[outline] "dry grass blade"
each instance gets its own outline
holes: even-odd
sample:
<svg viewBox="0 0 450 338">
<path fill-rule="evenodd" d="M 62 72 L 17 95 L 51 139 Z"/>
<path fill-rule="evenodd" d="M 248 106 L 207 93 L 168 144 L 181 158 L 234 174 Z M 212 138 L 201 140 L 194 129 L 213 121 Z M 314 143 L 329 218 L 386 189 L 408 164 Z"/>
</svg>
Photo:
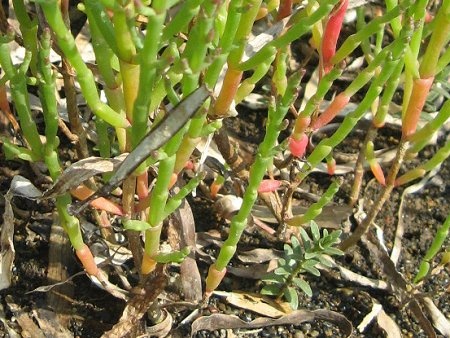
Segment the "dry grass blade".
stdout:
<svg viewBox="0 0 450 338">
<path fill-rule="evenodd" d="M 181 282 L 184 295 L 186 301 L 197 302 L 202 299 L 202 290 L 200 273 L 195 258 L 195 251 L 191 249 L 191 253 L 183 261 L 180 266 Z M 184 201 L 182 205 L 175 213 L 175 217 L 173 218 L 173 222 L 179 237 L 178 249 L 185 247 L 195 248 L 196 244 L 195 235 L 195 223 L 192 211 L 187 201 Z"/>
<path fill-rule="evenodd" d="M 7 288 L 11 285 L 12 271 L 13 263 L 15 255 L 14 242 L 13 244 L 14 224 L 14 216 L 11 204 L 11 200 L 12 196 L 8 193 L 5 198 L 5 211 L 3 215 L 3 223 L 1 228 L 0 241 L 0 290 Z"/>
<path fill-rule="evenodd" d="M 237 258 L 242 262 L 248 264 L 254 263 L 259 264 L 269 261 L 273 259 L 278 259 L 282 257 L 283 253 L 282 251 L 273 249 L 259 248 L 255 249 L 238 253 Z"/>
<path fill-rule="evenodd" d="M 381 310 L 377 316 L 377 322 L 380 327 L 386 332 L 387 336 L 387 338 L 394 338 L 401 337 L 402 335 L 400 328 L 398 326 L 392 318 L 386 314 L 386 313 L 382 308 Z"/>
<path fill-rule="evenodd" d="M 351 215 L 352 211 L 352 208 L 346 205 L 328 205 L 323 207 L 323 210 L 321 214 L 317 216 L 315 220 L 321 228 L 325 228 L 332 229 L 336 229 L 340 228 L 340 223 Z M 255 205 L 252 210 L 252 214 L 256 217 L 265 222 L 274 224 L 278 222 L 277 221 L 270 211 L 268 207 L 264 205 Z M 296 205 L 292 207 L 292 211 L 294 215 L 299 215 L 305 213 L 309 208 L 300 205 Z"/>
<path fill-rule="evenodd" d="M 20 308 L 18 304 L 17 305 L 11 296 L 7 296 L 5 299 L 9 309 L 14 315 L 17 321 L 21 328 L 21 337 L 26 338 L 43 338 L 47 336 L 44 333 L 34 322 L 27 312 Z"/>
<path fill-rule="evenodd" d="M 49 337 L 68 338 L 73 337 L 73 334 L 67 329 L 61 325 L 59 323 L 57 316 L 57 314 L 51 311 L 44 309 L 38 309 L 35 311 L 33 311 L 33 316 L 38 323 L 40 328 L 45 332 L 45 337 Z"/>
<path fill-rule="evenodd" d="M 373 302 L 371 311 L 366 315 L 357 327 L 358 331 L 362 333 L 372 322 L 378 315 L 382 309 L 382 305 L 376 302 Z"/>
<path fill-rule="evenodd" d="M 417 192 L 423 189 L 430 179 L 430 178 L 434 177 L 441 167 L 439 166 L 433 170 L 421 180 L 417 183 L 410 186 L 405 189 L 402 194 L 398 212 L 398 220 L 394 243 L 391 253 L 391 259 L 396 266 L 400 257 L 402 242 L 401 242 L 405 230 L 405 226 L 403 220 L 403 215 L 404 201 L 406 196 Z"/>
<path fill-rule="evenodd" d="M 439 310 L 431 299 L 427 297 L 423 298 L 421 301 L 430 316 L 434 326 L 444 337 L 450 337 L 450 322 L 443 313 Z"/>
<path fill-rule="evenodd" d="M 341 277 L 345 280 L 359 284 L 359 285 L 369 287 L 373 289 L 384 290 L 391 290 L 390 285 L 384 281 L 372 278 L 367 277 L 356 273 L 338 264 L 330 257 L 325 257 L 330 264 L 332 268 L 336 268 L 339 270 Z"/>
<path fill-rule="evenodd" d="M 269 272 L 277 267 L 276 260 L 272 260 L 267 264 L 255 264 L 250 267 L 246 266 L 240 267 L 231 266 L 227 269 L 228 273 L 238 277 L 243 278 L 257 280 L 261 280 Z"/>
<path fill-rule="evenodd" d="M 21 337 L 19 333 L 17 333 L 14 329 L 9 326 L 7 321 L 5 317 L 5 312 L 2 304 L 0 304 L 0 322 L 2 323 L 5 330 L 7 334 L 11 338 L 19 338 Z"/>
<path fill-rule="evenodd" d="M 106 159 L 99 157 L 90 157 L 79 161 L 71 165 L 64 171 L 53 186 L 43 194 L 45 198 L 51 198 L 65 193 L 71 189 L 76 187 L 85 181 L 98 174 L 100 174 L 113 171 L 124 159 L 127 154 L 121 154 L 120 156 L 110 159 Z"/>
<path fill-rule="evenodd" d="M 1 228 L 0 237 L 0 290 L 2 290 L 9 287 L 11 283 L 12 270 L 15 253 L 13 238 L 14 232 L 14 216 L 11 201 L 14 196 L 21 196 L 29 199 L 33 199 L 41 196 L 41 192 L 28 180 L 20 175 L 16 175 L 11 182 L 10 188 L 9 189 L 5 196 L 5 210 L 3 216 L 3 223 Z"/>
<path fill-rule="evenodd" d="M 384 307 L 375 300 L 373 301 L 372 310 L 364 318 L 358 326 L 358 331 L 362 333 L 372 322 L 376 319 L 379 326 L 385 331 L 388 338 L 395 338 L 402 337 L 401 330 L 395 322 L 391 317 L 387 315 L 383 308 Z"/>
<path fill-rule="evenodd" d="M 167 114 L 164 117 L 156 126 L 152 128 L 121 164 L 107 183 L 98 190 L 99 191 L 71 209 L 74 214 L 78 214 L 91 202 L 96 198 L 108 195 L 142 163 L 156 151 L 170 140 L 187 122 L 197 111 L 210 95 L 210 93 L 206 87 L 202 85 L 184 99 Z"/>
<path fill-rule="evenodd" d="M 276 302 L 269 298 L 258 294 L 247 293 L 241 292 L 235 292 L 215 291 L 214 295 L 221 297 L 225 297 L 225 301 L 234 306 L 254 312 L 267 317 L 274 318 L 279 318 L 283 316 L 292 311 L 288 303 L 281 304 Z"/>
<path fill-rule="evenodd" d="M 234 329 L 251 329 L 277 325 L 297 325 L 306 322 L 311 322 L 317 320 L 321 321 L 322 320 L 331 322 L 337 325 L 343 334 L 347 337 L 351 335 L 353 329 L 352 325 L 345 316 L 333 311 L 327 310 L 317 310 L 313 311 L 303 310 L 298 310 L 276 319 L 261 317 L 249 322 L 245 322 L 238 317 L 233 315 L 216 314 L 199 318 L 193 322 L 192 327 L 191 337 L 197 332 L 201 330 Z"/>
</svg>

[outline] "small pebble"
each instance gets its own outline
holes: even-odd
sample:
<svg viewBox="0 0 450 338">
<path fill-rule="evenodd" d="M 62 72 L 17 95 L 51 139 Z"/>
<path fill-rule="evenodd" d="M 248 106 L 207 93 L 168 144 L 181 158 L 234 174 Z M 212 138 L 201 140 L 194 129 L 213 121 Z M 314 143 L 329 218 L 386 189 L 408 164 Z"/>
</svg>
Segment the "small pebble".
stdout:
<svg viewBox="0 0 450 338">
<path fill-rule="evenodd" d="M 226 305 L 224 303 L 220 303 L 217 305 L 218 309 L 222 312 L 224 312 L 228 309 L 226 309 Z"/>
<path fill-rule="evenodd" d="M 325 335 L 328 337 L 332 337 L 333 335 L 333 333 L 331 329 L 328 329 L 325 331 Z"/>
<path fill-rule="evenodd" d="M 311 337 L 317 337 L 321 334 L 316 330 L 314 330 L 310 332 Z"/>
<path fill-rule="evenodd" d="M 299 331 L 297 331 L 294 333 L 294 337 L 292 338 L 303 338 L 305 337 L 303 332 Z"/>
</svg>

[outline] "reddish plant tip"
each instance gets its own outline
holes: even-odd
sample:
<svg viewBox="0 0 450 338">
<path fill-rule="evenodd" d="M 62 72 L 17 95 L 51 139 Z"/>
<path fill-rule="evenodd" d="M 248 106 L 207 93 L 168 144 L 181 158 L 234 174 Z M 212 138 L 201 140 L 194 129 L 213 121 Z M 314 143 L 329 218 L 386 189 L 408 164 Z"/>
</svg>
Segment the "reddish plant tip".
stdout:
<svg viewBox="0 0 450 338">
<path fill-rule="evenodd" d="M 327 171 L 330 176 L 334 175 L 336 170 L 336 162 L 334 158 L 329 161 L 327 161 Z"/>
<path fill-rule="evenodd" d="M 226 273 L 227 269 L 225 268 L 221 270 L 217 270 L 216 266 L 214 264 L 210 266 L 206 280 L 205 290 L 205 294 L 206 298 L 210 298 L 209 297 L 212 293 L 218 286 L 224 277 Z"/>
<path fill-rule="evenodd" d="M 298 140 L 292 137 L 289 140 L 289 149 L 292 155 L 298 158 L 302 157 L 305 154 L 307 146 L 309 142 L 309 139 L 307 135 L 303 133 Z"/>
<path fill-rule="evenodd" d="M 332 69 L 332 65 L 331 60 L 335 54 L 337 42 L 338 40 L 349 1 L 347 0 L 341 0 L 335 7 L 330 15 L 326 24 L 322 40 L 321 51 L 321 56 L 323 69 L 323 73 L 326 74 Z"/>
<path fill-rule="evenodd" d="M 316 130 L 327 124 L 336 117 L 337 114 L 348 104 L 350 100 L 350 96 L 348 96 L 345 92 L 341 92 L 343 93 L 338 94 L 322 114 L 318 118 L 311 122 L 311 129 Z"/>
<path fill-rule="evenodd" d="M 170 189 L 174 186 L 178 179 L 178 174 L 176 173 L 172 173 L 168 187 Z"/>
<path fill-rule="evenodd" d="M 275 191 L 280 187 L 281 183 L 282 182 L 277 180 L 271 179 L 264 179 L 266 180 L 262 180 L 260 184 L 258 189 L 258 193 L 266 193 Z"/>
<path fill-rule="evenodd" d="M 425 20 L 424 18 L 425 23 L 430 23 L 432 20 L 433 22 L 434 16 L 427 10 L 425 14 Z"/>
<path fill-rule="evenodd" d="M 379 163 L 374 160 L 369 163 L 372 172 L 378 182 L 383 186 L 387 185 L 386 184 L 385 177 L 381 167 Z"/>
<path fill-rule="evenodd" d="M 298 117 L 296 120 L 294 128 L 293 135 L 295 135 L 303 133 L 309 126 L 311 122 L 311 118 L 308 116 L 306 117 Z"/>
<path fill-rule="evenodd" d="M 184 168 L 190 170 L 194 170 L 195 168 L 194 164 L 192 160 L 188 160 L 185 164 Z"/>
<path fill-rule="evenodd" d="M 293 0 L 282 0 L 280 3 L 279 11 L 278 12 L 277 19 L 278 21 L 283 19 L 290 15 L 292 12 Z"/>
<path fill-rule="evenodd" d="M 124 214 L 122 207 L 111 201 L 105 198 L 101 197 L 98 198 L 93 200 L 90 204 L 90 205 L 96 209 L 105 211 L 119 216 L 123 216 Z"/>
<path fill-rule="evenodd" d="M 218 184 L 215 180 L 211 185 L 210 188 L 210 192 L 211 198 L 215 199 L 216 198 L 218 193 L 222 187 L 224 185 L 219 183 Z"/>
<path fill-rule="evenodd" d="M 146 170 L 145 172 L 138 176 L 136 182 L 136 190 L 139 200 L 141 200 L 147 197 L 149 193 L 148 186 L 148 173 Z"/>
<path fill-rule="evenodd" d="M 83 245 L 75 251 L 76 254 L 83 266 L 86 271 L 89 275 L 96 276 L 98 275 L 99 271 L 94 259 L 94 258 L 90 249 L 87 245 L 83 243 Z"/>
<path fill-rule="evenodd" d="M 415 133 L 420 116 L 421 113 L 426 101 L 429 92 L 434 80 L 434 77 L 429 77 L 427 78 L 420 79 L 415 79 L 413 83 L 413 87 L 409 103 L 402 122 L 402 135 L 405 140 L 410 137 Z"/>
</svg>

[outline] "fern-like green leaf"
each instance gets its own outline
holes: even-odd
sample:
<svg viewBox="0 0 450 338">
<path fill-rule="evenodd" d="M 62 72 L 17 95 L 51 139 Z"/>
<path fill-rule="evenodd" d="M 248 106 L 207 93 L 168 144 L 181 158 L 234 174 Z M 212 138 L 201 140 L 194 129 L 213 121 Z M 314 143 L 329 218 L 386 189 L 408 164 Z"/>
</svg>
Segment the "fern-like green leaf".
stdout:
<svg viewBox="0 0 450 338">
<path fill-rule="evenodd" d="M 286 278 L 285 280 L 284 276 L 273 274 L 275 273 L 270 273 L 266 275 L 262 278 L 262 281 L 270 283 L 282 284 L 285 283 Z"/>
<path fill-rule="evenodd" d="M 286 244 L 288 243 L 284 244 L 284 251 L 285 255 L 290 255 L 294 252 L 292 247 L 288 244 Z"/>
<path fill-rule="evenodd" d="M 297 292 L 294 288 L 290 287 L 287 287 L 284 292 L 284 296 L 286 300 L 290 305 L 293 310 L 296 310 L 298 307 L 298 296 Z"/>
<path fill-rule="evenodd" d="M 296 286 L 301 289 L 304 293 L 310 297 L 312 297 L 313 293 L 311 288 L 309 284 L 304 280 L 300 278 L 294 278 L 293 281 Z"/>
<path fill-rule="evenodd" d="M 297 248 L 297 247 L 301 246 L 299 241 L 297 237 L 296 236 L 292 236 L 291 239 L 291 243 L 293 248 Z"/>
<path fill-rule="evenodd" d="M 263 287 L 260 294 L 273 296 L 277 296 L 279 295 L 281 290 L 279 286 L 274 284 L 268 284 Z"/>
<path fill-rule="evenodd" d="M 306 254 L 305 252 L 304 258 L 305 260 L 309 260 L 315 258 L 320 254 L 316 252 L 307 252 Z"/>
<path fill-rule="evenodd" d="M 305 261 L 302 265 L 302 269 L 316 276 L 320 276 L 320 271 L 315 267 L 319 262 L 315 260 L 307 260 L 309 261 Z"/>
<path fill-rule="evenodd" d="M 274 272 L 275 275 L 287 276 L 291 274 L 292 273 L 292 269 L 288 266 L 284 265 L 286 266 L 282 266 L 275 269 Z"/>
<path fill-rule="evenodd" d="M 324 257 L 322 256 L 324 255 L 317 255 L 316 257 L 323 266 L 330 268 L 332 267 L 332 263 Z"/>
<path fill-rule="evenodd" d="M 333 247 L 328 247 L 324 249 L 324 253 L 330 255 L 344 255 L 344 252 L 337 248 Z"/>
<path fill-rule="evenodd" d="M 313 239 L 315 242 L 319 241 L 321 237 L 320 234 L 320 230 L 316 222 L 312 221 L 310 223 L 310 227 L 313 238 Z M 325 228 L 324 232 L 326 230 Z"/>
</svg>

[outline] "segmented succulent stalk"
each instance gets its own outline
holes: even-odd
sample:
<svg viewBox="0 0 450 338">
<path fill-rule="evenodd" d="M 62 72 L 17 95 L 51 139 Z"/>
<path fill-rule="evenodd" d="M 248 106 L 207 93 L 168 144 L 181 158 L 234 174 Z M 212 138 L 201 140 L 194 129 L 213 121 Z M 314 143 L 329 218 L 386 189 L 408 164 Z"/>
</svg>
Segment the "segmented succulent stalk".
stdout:
<svg viewBox="0 0 450 338">
<path fill-rule="evenodd" d="M 395 180 L 395 185 L 397 186 L 405 184 L 415 179 L 422 177 L 429 171 L 435 168 L 448 158 L 450 155 L 450 141 L 447 141 L 447 143 L 437 151 L 435 155 L 429 160 L 423 164 L 416 168 L 404 174 Z"/>
<path fill-rule="evenodd" d="M 26 52 L 24 60 L 20 66 L 16 67 L 13 65 L 10 54 L 10 49 L 8 43 L 1 42 L 0 45 L 0 64 L 5 74 L 6 78 L 10 80 L 11 93 L 11 97 L 15 105 L 16 110 L 19 117 L 21 129 L 26 140 L 30 146 L 30 150 L 33 158 L 42 159 L 43 151 L 43 146 L 38 132 L 37 127 L 32 115 L 29 101 L 27 95 L 27 80 L 26 73 L 31 60 L 31 52 Z"/>
<path fill-rule="evenodd" d="M 382 169 L 375 156 L 374 151 L 374 145 L 372 141 L 368 141 L 366 147 L 365 155 L 370 167 L 373 174 L 378 182 L 383 186 L 385 186 L 386 182 L 384 174 Z"/>
<path fill-rule="evenodd" d="M 272 102 L 269 109 L 268 121 L 266 127 L 266 133 L 264 139 L 260 145 L 253 164 L 250 169 L 249 181 L 243 197 L 243 202 L 239 211 L 231 220 L 229 236 L 222 246 L 218 257 L 215 263 L 210 267 L 206 281 L 206 296 L 209 296 L 217 287 L 220 283 L 226 272 L 226 267 L 236 251 L 237 245 L 246 226 L 248 217 L 250 213 L 258 195 L 258 189 L 274 154 L 273 153 L 273 148 L 276 144 L 284 118 L 290 106 L 295 99 L 297 94 L 297 87 L 300 80 L 300 74 L 295 74 L 288 82 L 288 86 L 286 90 L 286 94 L 275 103 Z"/>
<path fill-rule="evenodd" d="M 244 53 L 245 42 L 248 38 L 262 2 L 261 0 L 247 0 L 243 3 L 248 10 L 242 13 L 235 37 L 235 41 L 237 48 L 233 49 L 228 56 L 227 62 L 228 66 L 223 82 L 222 88 L 217 98 L 212 111 L 212 115 L 216 118 L 219 118 L 227 116 L 237 91 L 243 75 L 243 71 L 237 68 L 241 60 Z"/>
<path fill-rule="evenodd" d="M 100 100 L 93 75 L 82 58 L 78 51 L 73 37 L 65 24 L 58 6 L 57 1 L 51 0 L 39 0 L 37 2 L 41 7 L 48 22 L 57 39 L 58 45 L 61 49 L 73 68 L 76 70 L 78 80 L 80 84 L 83 95 L 88 105 L 94 112 L 98 116 L 115 127 L 121 127 L 126 128 L 130 126 L 129 121 Z"/>
<path fill-rule="evenodd" d="M 152 15 L 148 16 L 147 31 L 140 54 L 146 56 L 139 58 L 140 73 L 139 71 L 139 87 L 133 108 L 133 123 L 131 133 L 132 148 L 136 147 L 146 133 L 148 128 L 147 124 L 150 104 L 153 96 L 149 94 L 155 85 L 158 69 L 157 60 L 160 47 L 159 43 L 163 28 L 166 15 L 166 11 L 168 4 L 165 0 L 152 1 Z"/>
<path fill-rule="evenodd" d="M 268 43 L 250 58 L 238 66 L 239 70 L 245 71 L 256 68 L 259 64 L 263 63 L 272 56 L 274 51 L 285 46 L 309 32 L 314 25 L 325 17 L 339 0 L 331 0 L 330 2 L 322 5 L 308 15 L 306 15 L 306 10 L 300 12 L 292 18 L 292 24 L 290 28 L 280 36 Z M 339 62 L 334 62 L 334 64 L 338 63 L 342 60 L 337 61 Z"/>
<path fill-rule="evenodd" d="M 416 154 L 425 147 L 433 136 L 439 129 L 450 117 L 450 102 L 449 100 L 443 105 L 438 113 L 434 119 L 426 124 L 426 125 L 410 137 L 411 146 L 408 150 L 408 154 Z"/>
<path fill-rule="evenodd" d="M 416 131 L 418 121 L 435 76 L 440 53 L 448 41 L 448 37 L 450 34 L 450 0 L 445 0 L 442 4 L 438 11 L 435 19 L 435 23 L 440 29 L 434 29 L 419 68 L 419 77 L 413 79 L 411 94 L 407 107 L 402 116 L 402 138 L 409 139 Z"/>
<path fill-rule="evenodd" d="M 305 213 L 286 220 L 286 223 L 291 226 L 301 226 L 313 220 L 320 215 L 324 206 L 331 202 L 334 196 L 339 189 L 340 185 L 337 181 L 333 181 L 317 202 L 311 205 Z"/>
<path fill-rule="evenodd" d="M 418 284 L 417 283 L 427 276 L 430 268 L 430 262 L 437 254 L 441 249 L 449 233 L 450 229 L 450 215 L 449 215 L 442 226 L 438 229 L 431 245 L 424 257 L 419 267 L 417 274 L 414 279 L 414 283 Z"/>
</svg>

